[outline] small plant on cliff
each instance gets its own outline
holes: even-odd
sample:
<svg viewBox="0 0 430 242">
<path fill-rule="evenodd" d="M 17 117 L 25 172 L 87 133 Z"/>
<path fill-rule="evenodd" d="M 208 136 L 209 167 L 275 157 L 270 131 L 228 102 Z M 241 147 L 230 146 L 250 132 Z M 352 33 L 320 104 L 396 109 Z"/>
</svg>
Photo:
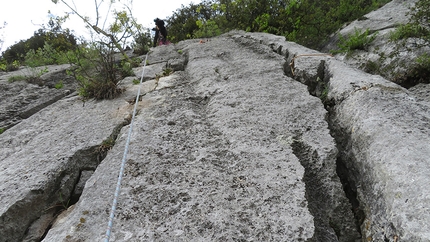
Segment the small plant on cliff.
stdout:
<svg viewBox="0 0 430 242">
<path fill-rule="evenodd" d="M 69 207 L 70 199 L 67 200 L 67 201 L 64 199 L 63 198 L 61 190 L 59 193 L 59 201 L 64 210 L 65 210 Z"/>
<path fill-rule="evenodd" d="M 112 149 L 115 144 L 115 139 L 112 137 L 110 137 L 108 138 L 102 142 L 102 143 L 97 149 L 97 153 L 101 154 L 105 153 L 110 150 Z"/>
<path fill-rule="evenodd" d="M 398 75 L 393 81 L 403 86 L 404 87 L 409 88 L 416 85 L 416 84 L 423 83 L 430 83 L 430 55 L 428 54 L 424 54 L 420 56 L 416 59 L 416 60 L 406 72 Z"/>
<path fill-rule="evenodd" d="M 0 128 L 0 134 L 1 134 L 7 129 L 4 128 Z"/>
<path fill-rule="evenodd" d="M 340 40 L 338 45 L 339 49 L 332 52 L 335 53 L 345 53 L 348 55 L 352 54 L 355 50 L 366 50 L 366 49 L 371 42 L 376 38 L 376 33 L 372 35 L 369 35 L 369 29 L 367 29 L 363 32 L 357 29 L 355 29 L 355 33 L 351 35 L 350 35 L 346 38 L 341 35 L 339 35 Z"/>
<path fill-rule="evenodd" d="M 164 68 L 163 75 L 164 76 L 168 76 L 174 71 L 170 68 L 166 68 L 165 70 Z"/>
<path fill-rule="evenodd" d="M 7 71 L 7 65 L 4 63 L 0 63 L 0 71 Z"/>
<path fill-rule="evenodd" d="M 122 71 L 115 62 L 114 57 L 111 53 L 112 49 L 106 49 L 105 47 L 95 44 L 87 47 L 83 46 L 77 49 L 74 53 L 70 53 L 69 58 L 71 63 L 74 63 L 75 69 L 68 71 L 68 74 L 73 76 L 78 81 L 79 89 L 79 95 L 86 99 L 94 98 L 97 99 L 112 99 L 119 95 L 123 90 L 118 86 L 120 79 L 122 76 Z"/>
<path fill-rule="evenodd" d="M 62 89 L 64 86 L 63 81 L 61 80 L 57 83 L 56 83 L 54 87 L 57 89 Z"/>
<path fill-rule="evenodd" d="M 11 83 L 18 81 L 22 81 L 27 80 L 27 77 L 23 75 L 19 75 L 15 76 L 12 76 L 8 78 L 8 82 Z"/>
<path fill-rule="evenodd" d="M 426 50 L 430 42 L 430 0 L 418 0 L 415 5 L 411 8 L 409 13 L 410 17 L 410 21 L 406 24 L 400 26 L 390 34 L 390 40 L 397 43 L 397 49 L 393 51 L 393 55 L 399 55 L 399 49 L 406 47 L 413 46 L 416 48 L 420 48 L 425 47 L 421 50 Z M 393 81 L 407 88 L 411 87 L 419 83 L 430 83 L 430 54 L 428 52 L 416 58 L 413 63 L 409 65 L 406 71 L 401 73 L 397 73 L 393 79 Z"/>
<path fill-rule="evenodd" d="M 390 37 L 390 41 L 396 41 L 411 38 L 420 38 L 427 35 L 428 34 L 428 30 L 422 26 L 417 24 L 407 23 L 407 24 L 399 26 L 395 31 L 391 32 Z"/>
</svg>

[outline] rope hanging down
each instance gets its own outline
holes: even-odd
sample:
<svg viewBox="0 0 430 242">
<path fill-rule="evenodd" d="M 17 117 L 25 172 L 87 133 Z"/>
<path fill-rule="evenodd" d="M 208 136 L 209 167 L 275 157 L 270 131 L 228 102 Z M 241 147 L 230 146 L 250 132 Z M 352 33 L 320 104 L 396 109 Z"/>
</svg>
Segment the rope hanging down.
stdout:
<svg viewBox="0 0 430 242">
<path fill-rule="evenodd" d="M 129 128 L 128 137 L 126 143 L 124 152 L 122 160 L 119 174 L 113 201 L 111 211 L 109 218 L 108 227 L 106 233 L 105 242 L 109 242 L 110 237 L 111 235 L 112 227 L 116 209 L 117 203 L 118 198 L 120 193 L 121 185 L 123 174 L 128 152 L 128 149 L 132 132 L 133 124 L 136 112 L 139 99 L 140 95 L 141 88 L 143 80 L 144 72 L 146 65 L 148 54 L 146 54 L 140 82 L 132 116 Z"/>
</svg>

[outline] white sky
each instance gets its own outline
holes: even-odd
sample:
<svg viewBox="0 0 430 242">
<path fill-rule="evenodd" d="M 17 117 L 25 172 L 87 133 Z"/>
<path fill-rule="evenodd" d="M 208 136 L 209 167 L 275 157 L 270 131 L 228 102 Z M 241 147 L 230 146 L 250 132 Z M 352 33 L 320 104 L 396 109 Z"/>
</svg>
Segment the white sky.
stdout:
<svg viewBox="0 0 430 242">
<path fill-rule="evenodd" d="M 41 24 L 47 24 L 49 19 L 48 14 L 49 9 L 54 15 L 63 16 L 65 11 L 70 12 L 63 3 L 54 4 L 51 0 L 0 0 L 0 26 L 3 26 L 3 21 L 7 22 L 6 28 L 0 30 L 0 39 L 4 40 L 4 44 L 0 51 L 4 51 L 9 46 L 23 39 L 28 39 L 39 29 Z M 133 0 L 133 14 L 140 24 L 146 27 L 150 28 L 154 27 L 153 19 L 157 18 L 164 19 L 169 16 L 183 5 L 187 6 L 191 3 L 197 4 L 202 0 Z M 79 13 L 84 11 L 83 15 L 88 16 L 93 19 L 95 18 L 94 1 L 90 0 L 74 0 Z M 72 15 L 64 27 L 75 30 L 75 36 L 85 36 L 87 32 L 82 21 L 77 17 Z M 67 0 L 68 4 L 72 4 L 73 0 Z M 105 0 L 105 4 L 110 1 L 111 0 Z M 121 3 L 126 1 L 120 0 Z"/>
</svg>

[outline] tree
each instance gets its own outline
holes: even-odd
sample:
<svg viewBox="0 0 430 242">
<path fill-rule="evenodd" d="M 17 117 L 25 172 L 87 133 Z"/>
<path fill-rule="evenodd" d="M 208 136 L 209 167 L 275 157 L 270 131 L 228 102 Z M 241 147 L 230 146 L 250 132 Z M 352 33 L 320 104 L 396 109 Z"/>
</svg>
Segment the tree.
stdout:
<svg viewBox="0 0 430 242">
<path fill-rule="evenodd" d="M 133 73 L 132 68 L 139 64 L 141 60 L 132 60 L 125 51 L 125 46 L 129 44 L 133 46 L 139 45 L 140 51 L 147 51 L 145 44 L 147 43 L 149 29 L 145 33 L 141 25 L 137 24 L 136 20 L 131 14 L 132 0 L 126 4 L 122 4 L 122 9 L 117 9 L 114 0 L 109 1 L 95 0 L 95 19 L 93 20 L 87 16 L 81 15 L 75 5 L 70 4 L 68 0 L 51 0 L 55 3 L 61 2 L 80 18 L 89 29 L 92 30 L 96 40 L 89 43 L 85 46 L 82 46 L 70 56 L 70 60 L 76 67 L 71 73 L 78 81 L 80 87 L 79 94 L 85 98 L 107 99 L 114 98 L 124 90 L 118 86 L 121 79 Z M 101 16 L 102 6 L 103 3 L 107 4 L 108 13 L 104 16 Z M 118 51 L 122 54 L 122 60 L 114 54 Z M 107 25 L 108 20 L 113 20 Z M 134 43 L 131 39 L 134 38 Z"/>
<path fill-rule="evenodd" d="M 127 39 L 131 37 L 137 33 L 135 32 L 140 32 L 142 28 L 131 14 L 131 10 L 132 0 L 128 4 L 124 4 L 123 6 L 125 10 L 120 11 L 116 10 L 112 11 L 114 15 L 114 22 L 109 26 L 105 29 L 105 22 L 100 26 L 100 21 L 102 17 L 100 13 L 100 8 L 104 1 L 102 0 L 99 1 L 97 0 L 94 1 L 95 7 L 95 12 L 96 18 L 92 21 L 88 16 L 84 16 L 79 13 L 76 7 L 69 4 L 67 0 L 50 0 L 56 4 L 60 1 L 65 5 L 75 14 L 91 29 L 99 36 L 99 41 L 107 47 L 110 48 L 115 48 L 120 51 L 123 56 L 127 61 L 131 61 L 121 44 L 127 42 Z M 114 0 L 110 0 L 108 4 L 108 9 L 111 10 L 115 2 Z M 113 16 L 108 15 L 103 18 L 106 20 Z"/>
<path fill-rule="evenodd" d="M 390 1 L 388 0 L 327 0 L 323 1 L 317 0 L 207 0 L 197 5 L 191 5 L 178 10 L 174 14 L 168 21 L 170 28 L 174 28 L 170 35 L 173 40 L 178 41 L 183 39 L 197 37 L 203 34 L 222 33 L 234 29 L 238 29 L 253 32 L 265 32 L 285 36 L 287 40 L 293 41 L 311 48 L 321 48 L 328 37 L 345 23 L 356 19 Z"/>
</svg>

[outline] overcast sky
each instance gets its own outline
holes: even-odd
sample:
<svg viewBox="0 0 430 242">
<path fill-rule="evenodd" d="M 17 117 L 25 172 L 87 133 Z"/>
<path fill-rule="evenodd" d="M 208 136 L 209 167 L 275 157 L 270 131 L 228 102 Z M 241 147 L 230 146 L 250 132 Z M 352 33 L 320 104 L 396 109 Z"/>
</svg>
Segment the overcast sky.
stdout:
<svg viewBox="0 0 430 242">
<path fill-rule="evenodd" d="M 33 36 L 34 31 L 38 30 L 41 24 L 45 24 L 49 21 L 48 10 L 50 10 L 54 15 L 63 16 L 65 11 L 70 11 L 60 2 L 56 5 L 50 0 L 0 0 L 0 26 L 3 26 L 3 22 L 7 22 L 6 28 L 0 30 L 0 36 L 5 42 L 1 51 L 4 51 L 9 46 L 23 39 L 27 39 Z M 164 19 L 172 14 L 176 10 L 182 7 L 181 5 L 187 6 L 191 3 L 197 4 L 202 0 L 133 0 L 133 14 L 137 19 L 139 23 L 146 27 L 154 27 L 153 19 L 158 18 Z M 94 5 L 94 1 L 90 0 L 74 0 L 76 6 L 79 12 L 83 12 L 85 16 L 95 17 Z M 82 20 L 78 19 L 76 16 L 72 16 L 68 23 L 65 27 L 75 30 L 75 36 L 85 35 L 86 30 L 83 26 Z M 67 2 L 72 3 L 72 0 L 67 0 Z M 105 0 L 107 3 L 109 0 Z M 123 0 L 119 2 L 125 2 Z"/>
</svg>

